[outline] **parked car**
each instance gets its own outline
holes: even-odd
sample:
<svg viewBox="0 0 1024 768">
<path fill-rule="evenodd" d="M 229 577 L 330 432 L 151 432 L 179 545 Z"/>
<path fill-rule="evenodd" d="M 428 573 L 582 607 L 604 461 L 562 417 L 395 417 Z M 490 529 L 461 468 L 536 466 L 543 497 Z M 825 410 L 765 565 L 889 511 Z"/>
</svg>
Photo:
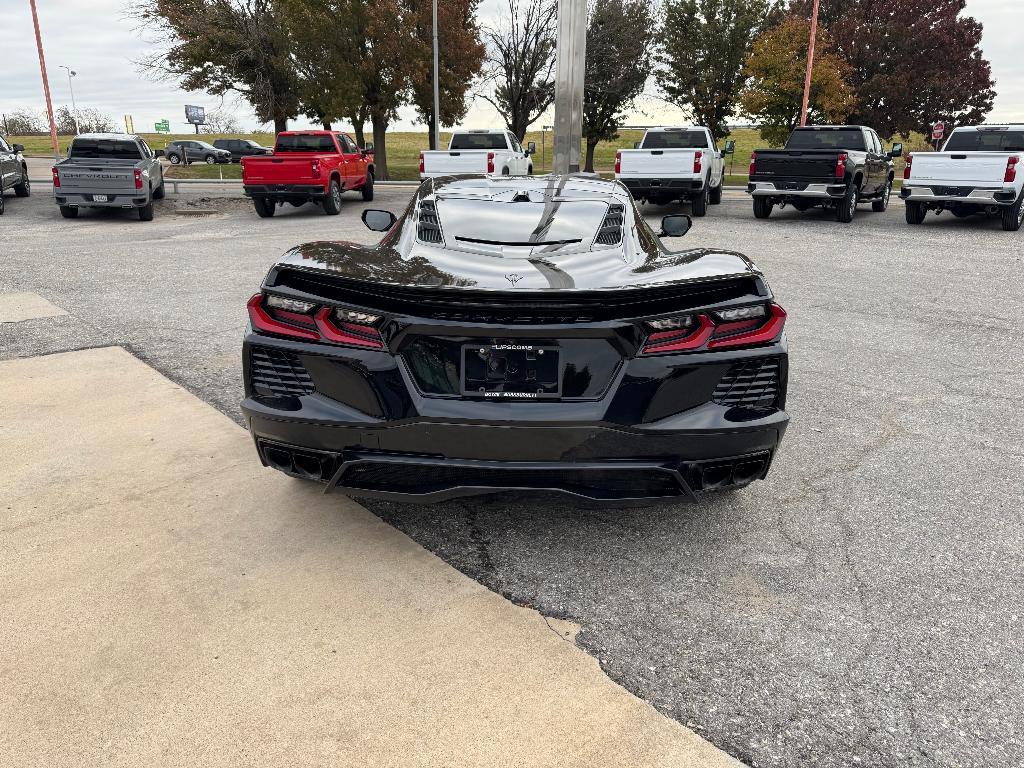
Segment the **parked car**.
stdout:
<svg viewBox="0 0 1024 768">
<path fill-rule="evenodd" d="M 908 156 L 904 172 L 904 183 L 900 193 L 906 204 L 906 221 L 911 224 L 921 224 L 930 209 L 940 213 L 945 209 L 962 218 L 978 213 L 987 213 L 1001 216 L 1003 230 L 1018 231 L 1024 222 L 1024 125 L 984 125 L 955 128 L 941 152 L 914 153 Z"/>
<path fill-rule="evenodd" d="M 735 142 L 730 142 L 725 152 L 720 152 L 709 129 L 697 126 L 651 128 L 646 131 L 642 140 L 631 150 L 624 149 L 616 152 L 615 175 L 630 191 L 634 198 L 662 206 L 679 199 L 691 202 L 694 216 L 701 217 L 706 215 L 708 204 L 718 205 L 721 201 L 725 175 L 724 154 L 732 151 Z"/>
<path fill-rule="evenodd" d="M 204 141 L 194 140 L 175 140 L 167 143 L 165 153 L 168 160 L 172 165 L 184 164 L 188 165 L 194 162 L 204 162 L 208 164 L 229 163 L 233 160 L 231 152 L 225 149 L 220 149 Z"/>
<path fill-rule="evenodd" d="M 783 331 L 786 317 L 759 270 L 741 253 L 705 248 L 672 252 L 662 240 L 686 234 L 691 222 L 686 215 L 665 216 L 657 236 L 646 223 L 625 187 L 615 181 L 567 176 L 500 178 L 476 176 L 424 181 L 401 216 L 372 208 L 362 212 L 365 225 L 385 234 L 377 246 L 322 241 L 296 246 L 274 265 L 248 306 L 249 326 L 243 343 L 244 415 L 264 465 L 353 495 L 424 501 L 512 489 L 549 490 L 602 501 L 691 498 L 695 492 L 737 488 L 766 475 L 786 428 L 787 345 Z"/>
<path fill-rule="evenodd" d="M 154 215 L 153 200 L 165 197 L 164 181 L 158 151 L 154 152 L 140 135 L 97 133 L 77 135 L 71 143 L 67 158 L 56 163 L 52 169 L 55 200 L 63 218 L 76 218 L 82 207 L 137 209 L 140 220 L 151 221 Z"/>
<path fill-rule="evenodd" d="M 796 128 L 782 150 L 757 149 L 751 156 L 748 189 L 753 198 L 754 216 L 760 219 L 768 218 L 775 205 L 790 204 L 800 212 L 815 206 L 834 207 L 837 220 L 846 223 L 852 221 L 858 202 L 871 201 L 873 211 L 883 212 L 887 209 L 894 180 L 894 158 L 902 156 L 902 144 L 896 143 L 889 152 L 885 150 L 876 132 L 865 126 L 815 126 Z"/>
<path fill-rule="evenodd" d="M 361 150 L 350 137 L 343 133 L 319 130 L 279 133 L 272 156 L 252 156 L 241 159 L 244 194 L 252 199 L 258 216 L 266 218 L 273 215 L 278 204 L 289 203 L 296 206 L 309 202 L 319 203 L 328 215 L 340 214 L 342 193 L 349 190 L 359 190 L 365 202 L 373 199 L 374 167 L 372 155 L 372 144 Z"/>
<path fill-rule="evenodd" d="M 232 162 L 240 162 L 242 157 L 265 155 L 270 155 L 274 152 L 272 148 L 263 146 L 254 141 L 246 139 L 218 139 L 213 142 L 213 146 L 218 149 L 224 150 L 230 153 Z"/>
<path fill-rule="evenodd" d="M 28 175 L 27 163 L 23 155 L 24 147 L 20 144 L 9 144 L 4 137 L 0 136 L 0 215 L 3 215 L 5 209 L 4 192 L 9 189 L 13 189 L 17 197 L 28 197 L 31 192 L 31 186 Z"/>
<path fill-rule="evenodd" d="M 513 133 L 502 129 L 482 129 L 478 130 L 458 130 L 453 133 L 447 150 L 427 151 L 419 152 L 420 179 L 444 176 L 470 174 L 533 175 L 533 155 L 536 151 L 535 142 L 529 142 L 525 151 Z"/>
</svg>

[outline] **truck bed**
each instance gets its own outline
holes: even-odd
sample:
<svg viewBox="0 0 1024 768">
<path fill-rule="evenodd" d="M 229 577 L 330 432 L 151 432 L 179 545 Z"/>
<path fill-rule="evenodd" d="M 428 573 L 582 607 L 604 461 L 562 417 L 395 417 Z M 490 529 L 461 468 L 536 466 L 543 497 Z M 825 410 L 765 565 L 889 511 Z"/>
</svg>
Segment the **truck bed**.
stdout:
<svg viewBox="0 0 1024 768">
<path fill-rule="evenodd" d="M 819 180 L 834 179 L 837 162 L 840 151 L 831 149 L 819 150 L 780 150 L 757 150 L 754 165 L 754 178 L 760 181 L 772 181 L 777 179 L 790 180 Z"/>
<path fill-rule="evenodd" d="M 695 178 L 702 175 L 694 172 L 695 154 L 707 150 L 664 148 L 666 149 L 645 149 L 619 150 L 619 169 L 617 175 L 621 178 L 635 177 L 640 178 Z"/>
<path fill-rule="evenodd" d="M 119 192 L 123 194 L 130 194 L 136 192 L 135 171 L 138 164 L 129 160 L 103 159 L 73 160 L 59 161 L 55 167 L 57 171 L 61 192 L 73 194 L 80 192 L 96 193 Z"/>
</svg>

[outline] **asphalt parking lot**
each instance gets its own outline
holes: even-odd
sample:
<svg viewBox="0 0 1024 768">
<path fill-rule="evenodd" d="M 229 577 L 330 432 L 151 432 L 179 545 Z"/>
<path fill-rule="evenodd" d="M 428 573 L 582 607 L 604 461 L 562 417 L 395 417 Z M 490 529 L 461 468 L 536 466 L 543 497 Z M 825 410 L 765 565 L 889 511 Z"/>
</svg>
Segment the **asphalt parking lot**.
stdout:
<svg viewBox="0 0 1024 768">
<path fill-rule="evenodd" d="M 1024 647 L 1022 636 L 1024 521 L 1024 318 L 1019 297 L 1024 235 L 1002 231 L 997 221 L 930 217 L 922 227 L 906 226 L 898 200 L 885 215 L 862 205 L 852 225 L 840 225 L 824 212 L 777 211 L 768 222 L 754 221 L 747 196 L 731 192 L 679 245 L 739 249 L 757 261 L 789 315 L 791 426 L 768 480 L 728 496 L 668 507 L 597 511 L 548 499 L 495 497 L 420 508 L 372 502 L 366 507 L 466 574 L 516 602 L 582 625 L 577 639 L 612 679 L 743 761 L 755 766 L 1005 766 L 1024 760 Z M 358 221 L 364 204 L 352 193 L 339 217 L 327 217 L 317 207 L 286 208 L 271 220 L 260 220 L 244 200 L 164 200 L 151 224 L 121 213 L 90 213 L 77 220 L 61 220 L 45 186 L 27 200 L 11 198 L 0 224 L 0 292 L 37 292 L 69 314 L 0 326 L 0 358 L 14 358 L 93 346 L 120 345 L 238 421 L 240 353 L 245 303 L 276 256 L 299 241 L 317 239 L 376 240 Z M 412 188 L 379 188 L 376 206 L 402 211 Z M 653 218 L 678 209 L 647 207 Z"/>
</svg>

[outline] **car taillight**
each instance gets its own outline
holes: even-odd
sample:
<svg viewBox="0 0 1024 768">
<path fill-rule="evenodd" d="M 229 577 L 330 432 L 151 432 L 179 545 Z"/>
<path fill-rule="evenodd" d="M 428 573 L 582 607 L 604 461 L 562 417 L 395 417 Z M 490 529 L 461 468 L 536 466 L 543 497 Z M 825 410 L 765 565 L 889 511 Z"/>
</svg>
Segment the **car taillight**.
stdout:
<svg viewBox="0 0 1024 768">
<path fill-rule="evenodd" d="M 703 154 L 700 150 L 694 153 L 693 172 L 695 174 L 700 174 L 702 171 L 702 160 Z"/>
<path fill-rule="evenodd" d="M 1020 160 L 1019 156 L 1012 156 L 1007 159 L 1007 164 L 1004 176 L 1004 182 L 1011 183 L 1015 181 L 1016 177 L 1016 167 Z"/>
<path fill-rule="evenodd" d="M 838 156 L 835 169 L 835 178 L 844 178 L 846 171 L 846 163 L 848 159 L 848 155 L 845 153 L 840 153 Z"/>
<path fill-rule="evenodd" d="M 913 154 L 908 154 L 905 161 L 905 166 L 903 176 L 904 180 L 909 180 L 911 176 L 911 170 L 912 166 Z"/>
<path fill-rule="evenodd" d="M 419 169 L 420 173 L 425 172 L 425 162 L 424 153 L 420 151 L 419 158 Z"/>
<path fill-rule="evenodd" d="M 487 173 L 494 173 L 494 165 L 495 153 L 489 152 L 487 156 Z"/>
<path fill-rule="evenodd" d="M 756 153 L 752 153 L 749 168 L 748 175 L 752 177 L 755 173 L 756 157 Z"/>
<path fill-rule="evenodd" d="M 135 169 L 134 173 L 135 189 L 143 189 L 142 171 L 139 169 Z"/>
<path fill-rule="evenodd" d="M 319 160 L 315 159 L 311 161 L 311 173 L 313 178 L 320 178 L 320 165 Z"/>
<path fill-rule="evenodd" d="M 620 174 L 621 170 L 621 152 L 617 151 L 615 157 L 615 162 L 614 171 L 616 175 Z"/>
<path fill-rule="evenodd" d="M 253 329 L 257 332 L 315 341 L 319 340 L 319 335 L 312 327 L 302 328 L 286 313 L 277 317 L 271 316 L 270 312 L 277 314 L 278 310 L 270 309 L 264 306 L 262 294 L 255 294 L 247 303 L 248 312 Z"/>
<path fill-rule="evenodd" d="M 641 350 L 642 355 L 661 354 L 752 346 L 776 341 L 782 333 L 787 315 L 779 305 L 772 303 L 686 316 L 679 318 L 669 318 L 647 322 L 649 328 L 660 329 L 672 321 L 686 320 L 686 323 L 678 322 L 679 328 L 649 334 Z"/>
<path fill-rule="evenodd" d="M 271 295 L 256 294 L 248 301 L 247 308 L 253 329 L 258 332 L 304 340 L 322 342 L 373 349 L 384 349 L 385 345 L 376 324 L 383 318 L 359 310 L 329 307 L 319 307 L 313 303 Z"/>
<path fill-rule="evenodd" d="M 384 349 L 384 344 L 379 331 L 376 327 L 362 323 L 345 321 L 345 310 L 335 310 L 329 307 L 325 307 L 316 312 L 315 318 L 317 329 L 324 340 L 339 344 L 375 349 Z"/>
<path fill-rule="evenodd" d="M 52 171 L 53 185 L 56 189 L 60 187 L 60 181 L 57 167 L 52 167 L 51 170 Z"/>
</svg>

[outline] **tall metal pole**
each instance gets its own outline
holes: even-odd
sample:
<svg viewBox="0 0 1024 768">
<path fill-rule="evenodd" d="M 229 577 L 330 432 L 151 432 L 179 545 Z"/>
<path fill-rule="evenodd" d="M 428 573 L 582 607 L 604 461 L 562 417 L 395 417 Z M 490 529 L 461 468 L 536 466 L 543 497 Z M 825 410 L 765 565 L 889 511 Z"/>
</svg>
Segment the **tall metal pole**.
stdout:
<svg viewBox="0 0 1024 768">
<path fill-rule="evenodd" d="M 72 109 L 76 135 L 80 134 L 80 128 L 77 113 L 77 108 L 73 91 L 72 77 L 78 74 L 65 65 L 59 65 L 60 68 L 64 68 L 68 75 L 69 88 L 72 102 Z"/>
<path fill-rule="evenodd" d="M 440 149 L 440 125 L 439 102 L 439 54 L 438 31 L 438 0 L 433 0 L 433 110 L 434 124 L 433 128 L 434 140 L 434 149 Z"/>
<path fill-rule="evenodd" d="M 586 47 L 587 0 L 558 0 L 557 46 L 556 55 L 555 111 L 552 172 L 556 174 L 575 173 L 580 171 Z"/>
<path fill-rule="evenodd" d="M 34 27 L 43 84 L 48 117 L 49 121 L 52 150 L 55 158 L 59 158 L 59 148 L 47 75 L 35 0 L 30 0 L 30 4 Z"/>
<path fill-rule="evenodd" d="M 814 0 L 806 72 L 800 124 L 802 126 L 806 126 L 813 65 L 819 10 L 819 0 Z"/>
</svg>

